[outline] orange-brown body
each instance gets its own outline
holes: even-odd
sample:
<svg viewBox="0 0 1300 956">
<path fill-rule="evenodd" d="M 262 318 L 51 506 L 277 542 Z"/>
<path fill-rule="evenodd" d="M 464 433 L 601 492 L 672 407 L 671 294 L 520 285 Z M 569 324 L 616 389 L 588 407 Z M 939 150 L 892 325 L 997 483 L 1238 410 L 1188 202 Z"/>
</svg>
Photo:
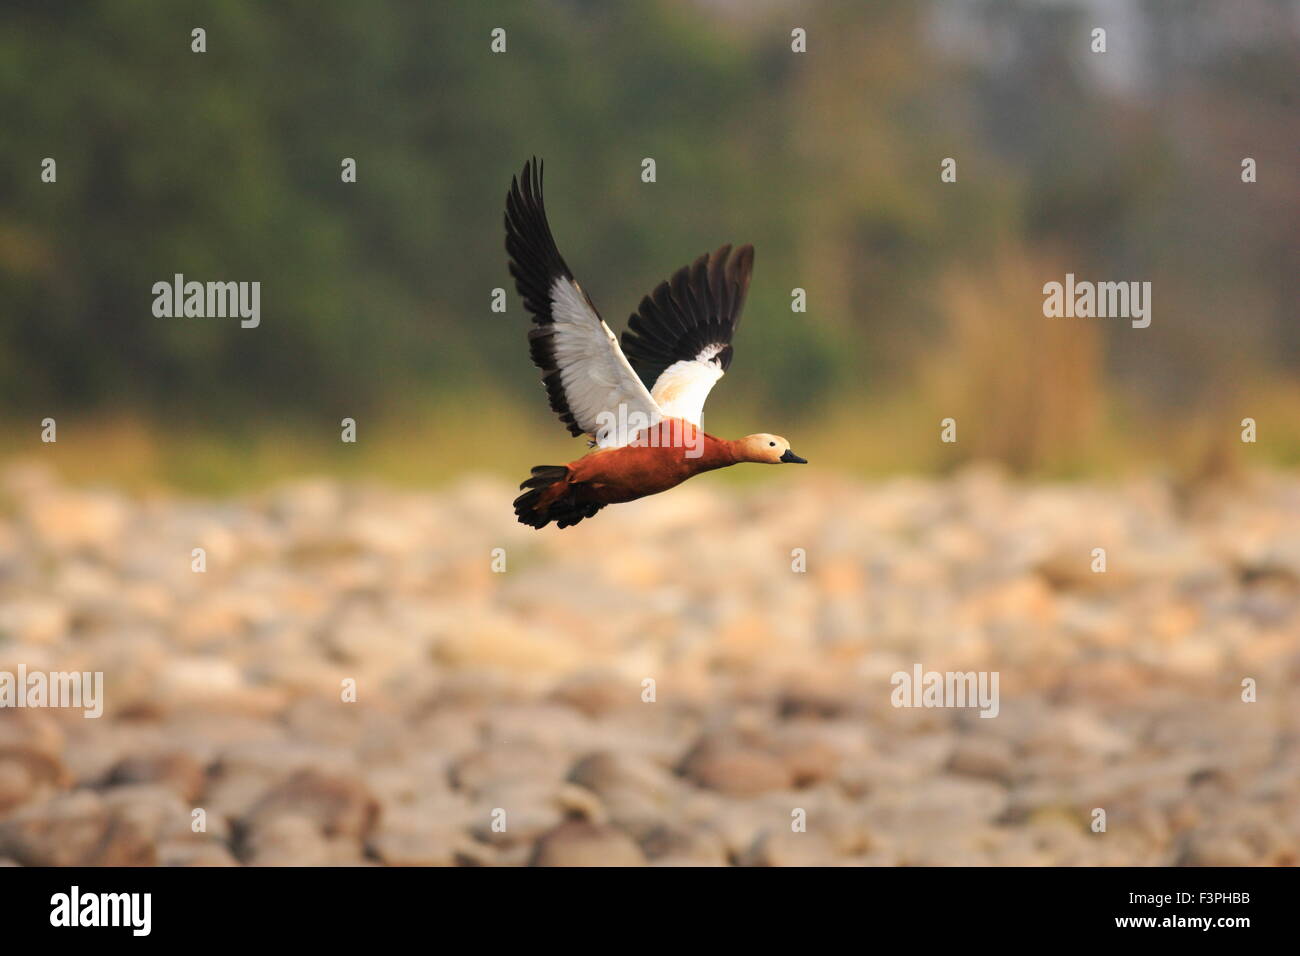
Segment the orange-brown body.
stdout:
<svg viewBox="0 0 1300 956">
<path fill-rule="evenodd" d="M 738 454 L 734 442 L 709 435 L 696 426 L 680 419 L 669 419 L 639 433 L 629 445 L 595 450 L 564 466 L 534 468 L 534 477 L 520 487 L 534 489 L 515 500 L 516 514 L 524 521 L 537 527 L 553 519 L 563 527 L 590 516 L 606 505 L 630 501 L 667 490 L 698 474 L 735 464 L 745 459 Z"/>
<path fill-rule="evenodd" d="M 678 432 L 675 441 L 670 420 L 640 434 L 634 443 L 618 448 L 596 450 L 570 463 L 568 484 L 586 486 L 591 500 L 606 504 L 625 502 L 665 491 L 700 473 L 735 464 L 738 460 L 731 449 L 731 442 L 711 436 L 692 425 L 686 424 L 687 432 Z"/>
<path fill-rule="evenodd" d="M 609 504 L 627 502 L 671 489 L 694 475 L 743 462 L 767 464 L 807 463 L 791 451 L 788 440 L 763 432 L 735 440 L 721 439 L 704 433 L 698 426 L 680 418 L 669 418 L 650 428 L 640 431 L 628 445 L 594 451 L 564 466 L 537 466 L 520 487 L 527 490 L 514 501 L 516 517 L 523 523 L 539 529 L 554 520 L 562 529 L 587 518 Z"/>
</svg>

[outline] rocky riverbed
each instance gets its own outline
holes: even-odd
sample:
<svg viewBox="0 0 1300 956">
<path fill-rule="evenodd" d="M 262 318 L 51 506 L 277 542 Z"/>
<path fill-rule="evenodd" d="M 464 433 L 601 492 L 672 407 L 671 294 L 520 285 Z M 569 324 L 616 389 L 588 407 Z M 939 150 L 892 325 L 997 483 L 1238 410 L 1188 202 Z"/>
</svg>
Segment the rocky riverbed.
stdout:
<svg viewBox="0 0 1300 956">
<path fill-rule="evenodd" d="M 663 496 L 610 509 L 575 529 L 534 531 L 513 522 L 510 484 L 480 477 L 428 494 L 326 480 L 297 481 L 256 495 L 216 501 L 69 487 L 39 466 L 12 466 L 0 473 L 0 672 L 103 672 L 103 717 L 52 708 L 0 708 L 0 860 L 11 864 L 312 865 L 895 865 L 1296 864 L 1300 851 L 1300 477 L 1262 474 L 1192 495 L 1153 477 L 1108 484 L 1021 484 L 979 467 L 943 480 L 899 479 L 869 484 L 809 476 L 745 491 L 703 478 Z M 892 674 L 924 670 L 999 674 L 997 716 L 969 707 L 894 707 Z"/>
</svg>

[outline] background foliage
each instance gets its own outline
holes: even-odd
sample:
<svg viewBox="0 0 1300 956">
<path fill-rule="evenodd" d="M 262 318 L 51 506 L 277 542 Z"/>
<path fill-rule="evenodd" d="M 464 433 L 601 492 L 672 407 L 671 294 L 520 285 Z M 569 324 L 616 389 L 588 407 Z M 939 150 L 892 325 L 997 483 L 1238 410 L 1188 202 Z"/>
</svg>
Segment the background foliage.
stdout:
<svg viewBox="0 0 1300 956">
<path fill-rule="evenodd" d="M 0 16 L 0 409 L 6 450 L 31 450 L 37 418 L 52 414 L 72 433 L 85 420 L 141 461 L 162 436 L 173 444 L 163 472 L 183 482 L 220 459 L 251 473 L 246 449 L 336 444 L 339 417 L 360 419 L 373 468 L 403 462 L 420 478 L 456 466 L 497 466 L 502 449 L 548 437 L 550 458 L 564 458 L 563 432 L 550 420 L 523 342 L 527 321 L 506 275 L 501 218 L 506 186 L 528 156 L 545 157 L 551 220 L 566 259 L 617 332 L 641 296 L 682 263 L 724 242 L 754 242 L 757 270 L 732 372 L 711 400 L 711 431 L 799 433 L 842 467 L 941 468 L 959 459 L 935 450 L 939 416 L 963 422 L 960 456 L 998 458 L 1017 468 L 1077 471 L 1142 454 L 1198 462 L 1233 440 L 1242 416 L 1261 419 L 1261 457 L 1300 461 L 1297 114 L 1298 8 L 1290 2 L 739 3 L 542 0 L 514 3 L 7 3 Z M 1044 320 L 1040 286 L 1070 270 L 1081 278 L 1153 281 L 1154 321 L 1141 332 L 1118 320 Z M 246 331 L 230 320 L 153 318 L 151 284 L 179 272 L 193 279 L 262 281 L 262 327 Z M 1108 27 L 1109 53 L 1087 52 L 1094 25 Z M 495 286 L 511 287 L 508 314 L 488 310 Z M 809 53 L 790 53 L 791 27 L 807 28 Z M 38 180 L 43 157 L 58 159 L 58 185 Z M 791 314 L 790 289 L 808 289 L 809 312 Z M 358 159 L 359 182 L 340 183 L 342 157 Z M 939 161 L 958 159 L 958 183 L 940 183 Z M 508 53 L 489 52 L 491 28 L 508 30 Z M 190 53 L 192 27 L 207 29 L 208 53 Z M 1240 182 L 1243 156 L 1258 160 L 1258 183 Z M 657 159 L 658 183 L 639 181 L 644 156 Z"/>
</svg>

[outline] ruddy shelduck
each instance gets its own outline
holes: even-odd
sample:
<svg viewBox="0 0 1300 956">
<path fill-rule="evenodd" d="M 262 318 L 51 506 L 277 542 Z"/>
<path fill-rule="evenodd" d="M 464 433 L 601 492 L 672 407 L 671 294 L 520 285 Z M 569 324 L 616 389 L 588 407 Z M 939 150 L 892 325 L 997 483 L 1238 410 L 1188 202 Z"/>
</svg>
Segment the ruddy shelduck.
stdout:
<svg viewBox="0 0 1300 956">
<path fill-rule="evenodd" d="M 534 467 L 513 507 L 520 522 L 539 529 L 554 520 L 561 529 L 576 524 L 608 505 L 663 492 L 698 474 L 739 463 L 806 463 L 782 436 L 760 433 L 732 441 L 705 434 L 700 426 L 703 406 L 711 389 L 729 367 L 733 352 L 731 343 L 749 285 L 754 255 L 752 246 L 724 246 L 682 268 L 642 300 L 619 344 L 560 256 L 550 230 L 543 201 L 541 165 L 534 158 L 512 182 L 506 201 L 505 226 L 510 273 L 535 325 L 528 333 L 532 360 L 541 370 L 550 405 L 574 436 L 588 435 L 593 451 L 567 465 Z"/>
</svg>

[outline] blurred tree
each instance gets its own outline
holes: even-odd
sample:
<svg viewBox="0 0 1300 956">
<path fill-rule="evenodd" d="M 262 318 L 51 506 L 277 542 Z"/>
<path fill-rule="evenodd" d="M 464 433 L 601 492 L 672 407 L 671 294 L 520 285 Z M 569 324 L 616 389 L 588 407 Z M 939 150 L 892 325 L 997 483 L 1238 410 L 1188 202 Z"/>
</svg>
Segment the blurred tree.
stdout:
<svg viewBox="0 0 1300 956">
<path fill-rule="evenodd" d="M 265 418 L 393 412 L 490 392 L 544 416 L 524 340 L 526 321 L 504 266 L 501 205 L 510 178 L 530 155 L 545 157 L 551 222 L 568 263 L 616 330 L 646 292 L 680 265 L 726 241 L 757 245 L 755 281 L 729 385 L 715 398 L 721 414 L 762 402 L 797 415 L 890 389 L 917 392 L 916 372 L 939 338 L 962 342 L 1033 295 L 978 309 L 950 283 L 997 266 L 997 249 L 1047 248 L 1013 273 L 1038 286 L 1043 262 L 1114 279 L 1158 279 L 1155 325 L 1145 341 L 1102 328 L 1105 374 L 1148 396 L 1186 402 L 1229 343 L 1247 365 L 1290 376 L 1300 351 L 1297 303 L 1296 20 L 1273 0 L 1235 3 L 1229 31 L 1218 6 L 1160 1 L 1128 10 L 1105 56 L 1087 53 L 1087 31 L 1106 8 L 1082 3 L 739 4 L 667 0 L 626 5 L 554 0 L 462 4 L 141 2 L 125 4 L 6 3 L 0 18 L 0 401 L 7 416 L 65 408 L 124 411 L 160 420 L 252 427 Z M 263 320 L 255 331 L 223 319 L 155 319 L 150 286 L 177 273 L 199 280 L 261 281 Z M 1245 154 L 1259 160 L 1259 182 L 1242 185 L 1237 167 Z M 510 289 L 506 315 L 489 311 L 492 288 Z M 791 26 L 807 29 L 808 53 L 791 52 Z M 42 158 L 58 160 L 57 184 L 39 181 Z M 958 182 L 939 181 L 942 158 L 958 159 Z M 808 312 L 790 312 L 792 288 L 808 289 Z M 639 181 L 644 156 L 657 159 L 658 182 Z M 207 53 L 190 52 L 193 27 L 207 29 Z M 357 182 L 340 181 L 342 158 L 357 159 Z M 491 52 L 490 32 L 507 30 L 507 53 Z"/>
</svg>

